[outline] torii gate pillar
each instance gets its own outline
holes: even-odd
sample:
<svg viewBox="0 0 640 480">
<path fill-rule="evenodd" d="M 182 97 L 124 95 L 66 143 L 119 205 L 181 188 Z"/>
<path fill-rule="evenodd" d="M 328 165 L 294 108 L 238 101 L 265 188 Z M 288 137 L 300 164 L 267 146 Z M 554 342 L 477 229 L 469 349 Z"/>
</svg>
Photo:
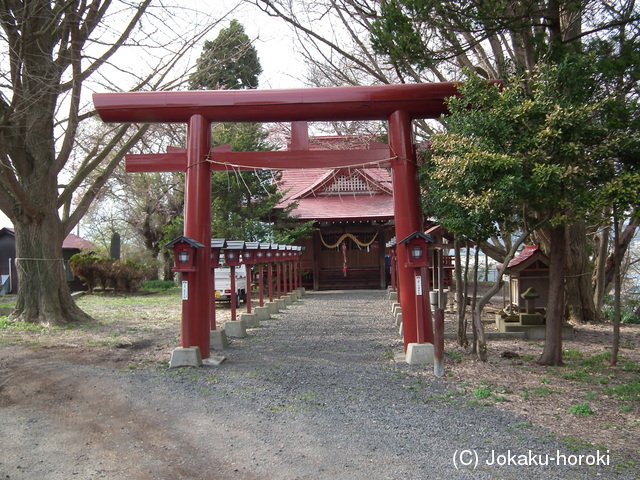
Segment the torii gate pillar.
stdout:
<svg viewBox="0 0 640 480">
<path fill-rule="evenodd" d="M 388 117 L 389 135 L 389 144 L 391 151 L 397 156 L 391 163 L 394 191 L 393 195 L 396 238 L 403 239 L 415 232 L 423 232 L 423 218 L 420 202 L 420 195 L 416 157 L 413 143 L 411 118 L 406 111 L 396 111 Z M 405 353 L 410 343 L 433 343 L 433 331 L 430 315 L 420 318 L 416 306 L 416 289 L 413 269 L 405 266 L 407 262 L 407 253 L 405 248 L 397 248 L 399 282 L 402 287 L 399 292 L 403 323 L 404 343 Z M 420 338 L 418 331 L 424 332 L 424 338 Z M 421 321 L 423 328 L 418 328 Z"/>
<path fill-rule="evenodd" d="M 187 122 L 187 165 L 185 179 L 184 235 L 202 244 L 205 248 L 197 249 L 196 270 L 193 274 L 193 286 L 188 303 L 183 300 L 182 315 L 183 331 L 181 337 L 181 347 L 199 347 L 202 358 L 208 358 L 210 354 L 210 337 L 211 297 L 213 290 L 212 278 L 210 266 L 211 246 L 211 172 L 209 163 L 204 160 L 210 151 L 211 139 L 210 123 L 203 115 L 193 115 Z M 187 336 L 183 330 L 188 329 Z"/>
</svg>

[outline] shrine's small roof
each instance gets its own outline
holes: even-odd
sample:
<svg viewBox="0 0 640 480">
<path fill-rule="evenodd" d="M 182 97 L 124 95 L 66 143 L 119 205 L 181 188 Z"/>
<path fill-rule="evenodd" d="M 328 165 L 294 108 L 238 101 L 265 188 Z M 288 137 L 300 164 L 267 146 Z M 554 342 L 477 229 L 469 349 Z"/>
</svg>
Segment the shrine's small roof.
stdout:
<svg viewBox="0 0 640 480">
<path fill-rule="evenodd" d="M 548 266 L 550 262 L 549 257 L 540 249 L 538 245 L 532 246 L 525 246 L 521 253 L 514 257 L 509 263 L 506 270 L 506 273 L 521 271 L 529 266 L 537 260 L 539 260 L 543 263 Z M 502 268 L 502 263 L 495 266 L 498 269 Z"/>
</svg>

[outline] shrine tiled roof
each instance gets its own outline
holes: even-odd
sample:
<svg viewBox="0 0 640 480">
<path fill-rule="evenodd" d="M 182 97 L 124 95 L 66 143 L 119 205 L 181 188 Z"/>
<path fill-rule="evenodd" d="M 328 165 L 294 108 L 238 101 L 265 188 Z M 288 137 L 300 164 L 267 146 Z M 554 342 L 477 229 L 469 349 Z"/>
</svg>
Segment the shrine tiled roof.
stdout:
<svg viewBox="0 0 640 480">
<path fill-rule="evenodd" d="M 334 195 L 336 196 L 315 197 L 300 199 L 297 207 L 292 214 L 298 216 L 299 220 L 306 221 L 312 220 L 321 221 L 340 220 L 344 221 L 389 220 L 394 218 L 393 207 L 393 198 L 388 195 Z"/>
<path fill-rule="evenodd" d="M 341 220 L 389 220 L 394 218 L 391 178 L 387 170 L 376 168 L 367 169 L 341 169 L 331 170 L 319 169 L 291 170 L 283 171 L 279 185 L 280 191 L 286 192 L 281 204 L 283 206 L 293 202 L 297 202 L 297 208 L 291 213 L 303 221 L 314 220 L 318 221 Z M 356 192 L 340 191 L 340 181 L 344 182 L 355 178 L 353 183 L 360 186 L 360 190 Z"/>
<path fill-rule="evenodd" d="M 537 259 L 548 265 L 550 261 L 549 257 L 543 252 L 537 244 L 532 246 L 525 246 L 520 254 L 514 257 L 509 263 L 507 267 L 507 273 L 510 271 L 515 272 L 519 271 L 527 267 Z M 495 266 L 498 269 L 502 268 L 502 263 Z"/>
</svg>

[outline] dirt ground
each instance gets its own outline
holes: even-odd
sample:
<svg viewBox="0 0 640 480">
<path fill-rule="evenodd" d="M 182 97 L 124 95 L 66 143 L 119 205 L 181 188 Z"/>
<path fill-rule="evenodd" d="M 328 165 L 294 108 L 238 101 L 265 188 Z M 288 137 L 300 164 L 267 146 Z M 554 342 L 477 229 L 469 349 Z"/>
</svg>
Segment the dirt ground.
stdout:
<svg viewBox="0 0 640 480">
<path fill-rule="evenodd" d="M 84 434 L 75 452 L 65 452 L 76 456 L 80 473 L 88 475 L 80 478 L 102 478 L 100 471 L 85 472 L 82 460 L 92 448 L 100 448 L 105 454 L 105 463 L 118 462 L 131 471 L 127 478 L 164 478 L 165 473 L 145 477 L 155 468 L 153 461 L 160 456 L 172 459 L 176 472 L 186 478 L 203 468 L 220 469 L 207 455 L 187 462 L 187 453 L 179 449 L 179 430 L 167 430 L 166 419 L 158 418 L 153 409 L 161 409 L 161 402 L 147 410 L 122 411 L 125 400 L 114 385 L 115 380 L 107 371 L 126 372 L 166 369 L 171 351 L 178 345 L 180 305 L 173 297 L 158 295 L 107 299 L 94 295 L 78 299 L 79 305 L 96 319 L 95 323 L 48 329 L 32 328 L 0 323 L 0 411 L 17 413 L 6 419 L 0 429 L 5 439 L 28 434 L 30 428 L 40 432 L 44 444 L 48 430 L 61 426 L 44 424 L 28 412 L 49 411 L 66 416 L 68 423 L 81 424 Z M 640 447 L 640 412 L 638 390 L 640 379 L 640 325 L 622 325 L 620 361 L 616 369 L 607 366 L 611 343 L 611 324 L 575 326 L 575 340 L 565 341 L 566 366 L 553 368 L 538 366 L 535 361 L 542 351 L 541 341 L 489 341 L 489 363 L 479 363 L 469 351 L 448 339 L 445 346 L 447 380 L 472 402 L 483 403 L 518 414 L 533 426 L 546 428 L 553 436 L 568 439 L 578 447 L 590 446 L 614 450 L 628 459 L 632 469 Z M 83 368 L 91 365 L 105 367 L 105 375 L 98 381 L 87 383 Z M 488 332 L 493 329 L 492 318 L 501 305 L 496 298 L 487 309 L 485 323 Z M 151 441 L 125 434 L 134 422 L 138 423 Z M 86 400 L 73 411 L 64 410 L 65 401 L 80 395 Z M 217 320 L 221 324 L 231 316 L 228 305 L 217 308 Z M 4 471 L 0 455 L 0 478 L 34 478 Z M 449 311 L 446 315 L 447 331 L 455 331 L 454 313 Z M 57 455 L 55 444 L 46 448 L 51 457 L 41 459 L 44 466 Z M 21 454 L 4 446 L 2 456 Z M 415 375 L 431 377 L 432 373 L 426 370 Z M 208 448 L 203 444 L 192 446 L 195 451 Z M 236 470 L 233 478 L 244 478 L 241 471 Z M 19 402 L 22 410 L 10 409 Z"/>
</svg>

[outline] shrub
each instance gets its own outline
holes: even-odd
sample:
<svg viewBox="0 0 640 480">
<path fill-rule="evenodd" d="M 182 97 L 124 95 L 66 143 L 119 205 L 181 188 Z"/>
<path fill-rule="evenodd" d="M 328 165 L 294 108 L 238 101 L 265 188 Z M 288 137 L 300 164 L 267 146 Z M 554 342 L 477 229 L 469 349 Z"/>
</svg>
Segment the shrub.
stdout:
<svg viewBox="0 0 640 480">
<path fill-rule="evenodd" d="M 131 261 L 117 261 L 112 264 L 111 269 L 113 280 L 114 288 L 116 291 L 131 292 L 138 290 L 148 273 L 144 266 Z"/>
<path fill-rule="evenodd" d="M 108 286 L 112 286 L 115 291 L 130 292 L 137 290 L 149 275 L 148 269 L 144 266 L 131 261 L 122 262 L 106 257 L 102 257 L 94 253 L 87 253 L 73 255 L 69 261 L 72 272 L 85 283 L 90 293 L 99 284 L 104 291 Z"/>
<path fill-rule="evenodd" d="M 102 257 L 92 252 L 76 254 L 70 258 L 69 263 L 72 273 L 83 281 L 91 293 L 98 284 L 105 290 L 110 279 L 110 273 L 111 265 L 115 260 L 106 257 Z"/>
</svg>

